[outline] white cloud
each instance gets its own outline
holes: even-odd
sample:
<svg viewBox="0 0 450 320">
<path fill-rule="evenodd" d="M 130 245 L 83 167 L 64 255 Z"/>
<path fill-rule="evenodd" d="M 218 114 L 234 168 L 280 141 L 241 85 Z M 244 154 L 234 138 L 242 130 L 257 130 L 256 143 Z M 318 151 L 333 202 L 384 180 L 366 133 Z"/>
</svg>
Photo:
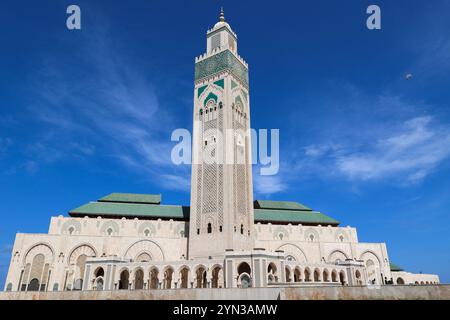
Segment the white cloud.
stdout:
<svg viewBox="0 0 450 320">
<path fill-rule="evenodd" d="M 145 175 L 161 186 L 170 188 L 175 187 L 179 190 L 187 190 L 182 184 L 189 186 L 184 169 L 173 165 L 170 158 L 171 145 L 170 134 L 174 126 L 172 117 L 161 107 L 156 94 L 156 89 L 151 80 L 145 78 L 140 70 L 129 67 L 135 64 L 128 61 L 126 56 L 110 48 L 107 35 L 90 39 L 89 51 L 80 52 L 82 58 L 77 63 L 76 68 L 71 68 L 58 61 L 47 61 L 40 72 L 35 77 L 32 94 L 35 103 L 28 108 L 44 126 L 45 130 L 28 148 L 33 163 L 33 173 L 37 170 L 39 165 L 55 162 L 63 158 L 88 157 L 95 155 L 109 156 L 117 160 L 128 168 Z M 167 174 L 167 170 L 177 172 L 180 176 L 177 182 Z"/>
<path fill-rule="evenodd" d="M 257 174 L 253 176 L 254 178 L 254 187 L 257 194 L 265 195 L 269 195 L 281 192 L 286 190 L 288 186 L 283 180 L 281 175 L 264 176 Z"/>
<path fill-rule="evenodd" d="M 396 178 L 404 182 L 412 183 L 419 182 L 432 172 L 441 162 L 450 156 L 450 129 L 445 126 L 439 126 L 433 118 L 429 116 L 411 118 L 400 124 L 398 129 L 391 132 L 385 132 L 383 137 L 373 136 L 374 143 L 365 145 L 362 149 L 358 141 L 346 141 L 345 147 L 337 149 L 330 146 L 328 149 L 321 145 L 316 148 L 323 150 L 327 149 L 327 153 L 321 155 L 322 159 L 314 159 L 326 166 L 334 166 L 337 170 L 333 172 L 355 181 L 364 181 Z M 312 156 L 306 152 L 306 156 Z"/>
</svg>

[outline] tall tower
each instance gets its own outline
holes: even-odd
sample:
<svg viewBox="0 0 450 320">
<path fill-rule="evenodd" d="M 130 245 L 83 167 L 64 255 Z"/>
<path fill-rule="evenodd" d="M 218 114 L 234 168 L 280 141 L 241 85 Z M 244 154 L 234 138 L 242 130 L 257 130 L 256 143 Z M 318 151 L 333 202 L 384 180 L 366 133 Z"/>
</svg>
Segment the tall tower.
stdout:
<svg viewBox="0 0 450 320">
<path fill-rule="evenodd" d="M 195 59 L 195 81 L 193 119 L 194 119 L 193 134 L 190 226 L 189 239 L 189 259 L 214 257 L 215 258 L 223 257 L 227 248 L 236 251 L 251 250 L 254 244 L 253 231 L 254 216 L 253 207 L 253 193 L 251 157 L 250 119 L 249 98 L 248 65 L 237 53 L 237 37 L 225 19 L 222 9 L 218 21 L 207 33 L 207 52 Z"/>
</svg>

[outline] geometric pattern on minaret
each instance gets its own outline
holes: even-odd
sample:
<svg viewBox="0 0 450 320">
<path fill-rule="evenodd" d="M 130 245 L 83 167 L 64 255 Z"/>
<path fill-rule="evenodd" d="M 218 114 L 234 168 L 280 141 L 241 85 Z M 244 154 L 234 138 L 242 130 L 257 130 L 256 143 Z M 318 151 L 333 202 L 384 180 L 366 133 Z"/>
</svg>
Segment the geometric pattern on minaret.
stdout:
<svg viewBox="0 0 450 320">
<path fill-rule="evenodd" d="M 227 249 L 238 251 L 252 249 L 254 243 L 253 186 L 252 181 L 251 138 L 248 133 L 250 128 L 250 105 L 248 73 L 248 64 L 237 54 L 237 37 L 225 19 L 222 9 L 218 21 L 207 33 L 207 48 L 206 53 L 195 59 L 195 83 L 194 92 L 192 157 L 191 196 L 189 244 L 189 259 L 211 257 L 223 257 Z"/>
</svg>

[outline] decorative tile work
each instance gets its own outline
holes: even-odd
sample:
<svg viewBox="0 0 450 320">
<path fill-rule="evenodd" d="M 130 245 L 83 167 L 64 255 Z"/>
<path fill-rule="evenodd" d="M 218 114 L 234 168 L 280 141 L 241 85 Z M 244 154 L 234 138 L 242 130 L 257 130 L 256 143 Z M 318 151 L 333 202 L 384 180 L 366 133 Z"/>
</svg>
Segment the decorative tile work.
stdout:
<svg viewBox="0 0 450 320">
<path fill-rule="evenodd" d="M 246 88 L 248 88 L 248 71 L 246 67 L 236 58 L 232 52 L 228 50 L 225 50 L 221 52 L 206 59 L 196 63 L 195 68 L 195 82 L 200 80 L 211 76 L 219 72 L 228 70 L 237 78 L 243 82 Z"/>
<path fill-rule="evenodd" d="M 197 93 L 198 93 L 197 97 L 201 97 L 200 96 L 205 90 L 208 86 L 206 85 L 204 86 L 203 86 L 199 88 L 198 89 Z"/>
<path fill-rule="evenodd" d="M 214 93 L 210 92 L 206 98 L 205 98 L 204 102 L 204 106 L 206 106 L 206 103 L 211 99 L 213 99 L 217 104 L 218 98 Z"/>
<path fill-rule="evenodd" d="M 224 89 L 224 79 L 220 79 L 222 80 L 219 80 L 213 83 L 215 84 L 223 89 Z"/>
</svg>

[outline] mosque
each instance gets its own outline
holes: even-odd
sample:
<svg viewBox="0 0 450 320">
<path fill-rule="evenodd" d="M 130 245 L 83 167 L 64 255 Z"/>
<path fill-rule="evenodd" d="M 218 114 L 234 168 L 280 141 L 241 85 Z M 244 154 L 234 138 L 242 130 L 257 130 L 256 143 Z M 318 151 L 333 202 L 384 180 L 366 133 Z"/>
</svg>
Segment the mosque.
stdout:
<svg viewBox="0 0 450 320">
<path fill-rule="evenodd" d="M 245 133 L 250 127 L 250 105 L 248 65 L 238 53 L 237 36 L 226 21 L 222 10 L 218 22 L 207 33 L 206 53 L 195 59 L 195 83 L 194 87 L 192 169 L 190 206 L 163 204 L 160 194 L 133 194 L 113 193 L 73 209 L 65 216 L 52 217 L 47 234 L 17 234 L 12 251 L 11 260 L 4 291 L 139 290 L 147 290 L 201 288 L 237 288 L 283 286 L 351 286 L 439 284 L 439 276 L 430 274 L 415 274 L 404 271 L 390 261 L 385 243 L 371 243 L 359 242 L 355 227 L 343 226 L 334 218 L 294 201 L 281 201 L 253 200 L 251 140 Z M 232 135 L 221 134 L 231 129 Z"/>
</svg>

